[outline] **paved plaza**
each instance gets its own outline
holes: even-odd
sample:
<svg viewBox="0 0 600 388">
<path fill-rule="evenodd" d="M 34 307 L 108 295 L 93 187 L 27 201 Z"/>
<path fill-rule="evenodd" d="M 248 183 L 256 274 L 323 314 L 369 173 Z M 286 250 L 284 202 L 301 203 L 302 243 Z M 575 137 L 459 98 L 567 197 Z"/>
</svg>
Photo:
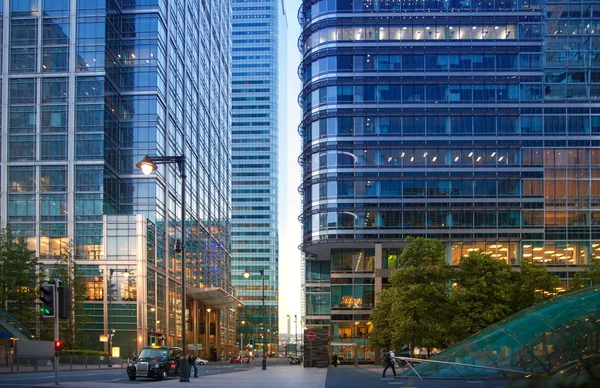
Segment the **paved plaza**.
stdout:
<svg viewBox="0 0 600 388">
<path fill-rule="evenodd" d="M 514 385 L 507 381 L 473 380 L 410 380 L 402 378 L 394 378 L 390 375 L 386 378 L 381 377 L 382 368 L 375 366 L 366 367 L 342 366 L 335 368 L 304 368 L 300 366 L 281 365 L 269 367 L 264 372 L 259 366 L 233 372 L 218 374 L 204 375 L 200 374 L 199 378 L 191 378 L 189 383 L 182 383 L 176 378 L 171 378 L 165 381 L 158 382 L 150 381 L 140 381 L 130 382 L 125 379 L 97 382 L 86 382 L 84 386 L 81 382 L 64 382 L 57 386 L 52 383 L 34 385 L 34 387 L 55 387 L 116 388 L 143 386 L 149 386 L 153 388 L 198 387 L 221 388 L 363 388 L 402 388 L 406 387 L 419 388 L 496 388 L 513 387 Z M 8 377 L 4 374 L 1 378 Z"/>
</svg>

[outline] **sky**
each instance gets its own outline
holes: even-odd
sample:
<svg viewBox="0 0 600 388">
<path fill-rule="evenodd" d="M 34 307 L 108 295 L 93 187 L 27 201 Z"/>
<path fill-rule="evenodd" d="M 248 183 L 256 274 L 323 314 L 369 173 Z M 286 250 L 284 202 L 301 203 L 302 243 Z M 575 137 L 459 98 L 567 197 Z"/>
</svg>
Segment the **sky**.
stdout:
<svg viewBox="0 0 600 388">
<path fill-rule="evenodd" d="M 301 243 L 301 225 L 297 218 L 301 213 L 301 197 L 298 191 L 301 181 L 301 170 L 298 163 L 302 142 L 297 130 L 301 116 L 301 109 L 296 100 L 301 89 L 301 82 L 297 74 L 297 69 L 301 59 L 301 55 L 297 47 L 297 40 L 301 31 L 296 14 L 302 1 L 298 0 L 285 0 L 285 6 L 287 21 L 287 29 L 283 23 L 283 33 L 279 36 L 282 40 L 279 67 L 280 94 L 279 98 L 281 111 L 279 119 L 280 126 L 279 151 L 279 333 L 288 333 L 287 315 L 291 315 L 290 324 L 290 334 L 295 334 L 294 315 L 297 315 L 297 326 L 298 332 L 302 332 L 301 313 L 301 253 L 298 247 Z"/>
</svg>

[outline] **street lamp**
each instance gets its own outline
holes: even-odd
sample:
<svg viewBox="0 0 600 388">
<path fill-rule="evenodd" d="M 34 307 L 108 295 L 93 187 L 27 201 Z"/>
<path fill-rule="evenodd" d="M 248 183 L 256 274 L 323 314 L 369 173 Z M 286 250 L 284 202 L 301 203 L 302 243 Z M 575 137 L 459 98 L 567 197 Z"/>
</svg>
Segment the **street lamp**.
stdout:
<svg viewBox="0 0 600 388">
<path fill-rule="evenodd" d="M 296 314 L 294 315 L 295 319 L 295 333 L 296 351 L 296 357 L 298 357 L 298 345 L 297 328 L 297 316 Z"/>
<path fill-rule="evenodd" d="M 108 289 L 108 332 L 109 362 L 108 367 L 112 367 L 112 339 L 115 332 L 115 328 L 111 328 L 111 320 L 112 302 L 113 296 L 112 292 L 113 288 L 112 281 L 112 277 L 114 272 L 122 272 L 124 277 L 128 278 L 130 274 L 128 269 L 123 270 L 119 269 L 115 269 L 111 268 L 110 270 L 109 268 Z"/>
<path fill-rule="evenodd" d="M 263 353 L 262 366 L 262 370 L 266 370 L 266 341 L 265 343 L 267 337 L 266 332 L 266 320 L 265 297 L 265 287 L 264 270 L 260 268 L 260 273 L 262 280 L 262 299 L 263 321 Z M 248 279 L 250 276 L 250 272 L 246 269 L 243 274 L 244 278 Z"/>
<path fill-rule="evenodd" d="M 151 156 L 147 155 L 135 165 L 146 175 L 148 175 L 157 169 L 157 164 L 177 164 L 181 180 L 181 239 L 176 242 L 175 247 L 175 252 L 181 254 L 181 298 L 182 344 L 183 353 L 181 358 L 180 367 L 180 382 L 189 382 L 188 363 L 186 356 L 186 332 L 187 328 L 186 319 L 186 267 L 185 269 L 186 254 L 185 250 L 186 246 L 185 218 L 186 180 L 185 165 L 186 159 L 184 155 L 176 156 Z"/>
</svg>

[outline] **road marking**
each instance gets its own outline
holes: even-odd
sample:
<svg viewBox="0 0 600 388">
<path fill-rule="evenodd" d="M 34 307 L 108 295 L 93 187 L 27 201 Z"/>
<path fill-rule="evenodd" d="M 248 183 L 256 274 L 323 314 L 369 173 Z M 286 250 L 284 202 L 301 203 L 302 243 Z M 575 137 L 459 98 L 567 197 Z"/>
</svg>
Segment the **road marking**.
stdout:
<svg viewBox="0 0 600 388">
<path fill-rule="evenodd" d="M 89 373 L 91 374 L 86 374 L 86 376 L 92 376 L 97 374 L 95 373 Z"/>
<path fill-rule="evenodd" d="M 43 377 L 43 379 L 49 379 L 55 377 L 53 376 L 45 376 L 47 377 Z"/>
<path fill-rule="evenodd" d="M 119 378 L 117 379 L 110 380 L 113 381 L 119 381 L 123 379 Z"/>
</svg>

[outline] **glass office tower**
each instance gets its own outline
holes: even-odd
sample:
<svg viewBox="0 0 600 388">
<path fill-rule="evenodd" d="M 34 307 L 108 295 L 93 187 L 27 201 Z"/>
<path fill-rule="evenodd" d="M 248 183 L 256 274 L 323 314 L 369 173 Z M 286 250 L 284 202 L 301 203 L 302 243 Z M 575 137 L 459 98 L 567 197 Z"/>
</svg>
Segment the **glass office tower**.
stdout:
<svg viewBox="0 0 600 388">
<path fill-rule="evenodd" d="M 230 1 L 208 3 L 178 0 L 3 0 L 0 7 L 2 14 L 2 81 L 1 223 L 26 240 L 46 265 L 51 265 L 73 243 L 73 257 L 88 287 L 83 304 L 88 317 L 85 326 L 78 328 L 77 337 L 91 348 L 109 349 L 97 339 L 103 334 L 114 333 L 112 344 L 125 358 L 145 344 L 181 344 L 181 259 L 173 247 L 182 232 L 180 176 L 176 165 L 161 165 L 155 175 L 145 176 L 134 166 L 146 155 L 185 156 L 187 174 L 185 220 L 188 299 L 185 304 L 188 313 L 187 338 L 203 356 L 215 358 L 226 345 L 234 346 L 231 305 L 235 305 L 230 277 L 230 88 L 231 76 Z M 226 296 L 217 302 L 216 294 Z"/>
<path fill-rule="evenodd" d="M 266 324 L 266 341 L 269 355 L 278 350 L 278 294 L 279 284 L 278 269 L 279 257 L 278 234 L 278 88 L 279 38 L 282 9 L 282 2 L 278 0 L 253 1 L 233 0 L 232 16 L 232 173 L 232 281 L 237 295 L 246 306 L 238 310 L 237 318 L 238 340 L 240 348 L 252 350 L 248 345 L 251 339 L 255 342 L 254 350 L 263 346 L 263 323 Z M 264 270 L 266 314 L 262 309 L 262 282 L 260 270 Z M 252 275 L 247 279 L 241 276 L 246 269 Z"/>
<path fill-rule="evenodd" d="M 600 74 L 599 1 L 480 0 L 476 1 L 335 0 L 303 1 L 298 14 L 303 30 L 298 42 L 303 58 L 299 71 L 304 87 L 299 97 L 304 114 L 299 130 L 302 137 L 303 247 L 306 254 L 306 325 L 330 327 L 332 341 L 358 344 L 336 348 L 346 358 L 373 359 L 372 350 L 362 341 L 371 328 L 369 316 L 377 292 L 385 287 L 406 236 L 435 238 L 445 242 L 448 262 L 454 264 L 469 251 L 480 250 L 516 266 L 524 259 L 549 267 L 566 285 L 578 266 L 600 256 Z"/>
</svg>

